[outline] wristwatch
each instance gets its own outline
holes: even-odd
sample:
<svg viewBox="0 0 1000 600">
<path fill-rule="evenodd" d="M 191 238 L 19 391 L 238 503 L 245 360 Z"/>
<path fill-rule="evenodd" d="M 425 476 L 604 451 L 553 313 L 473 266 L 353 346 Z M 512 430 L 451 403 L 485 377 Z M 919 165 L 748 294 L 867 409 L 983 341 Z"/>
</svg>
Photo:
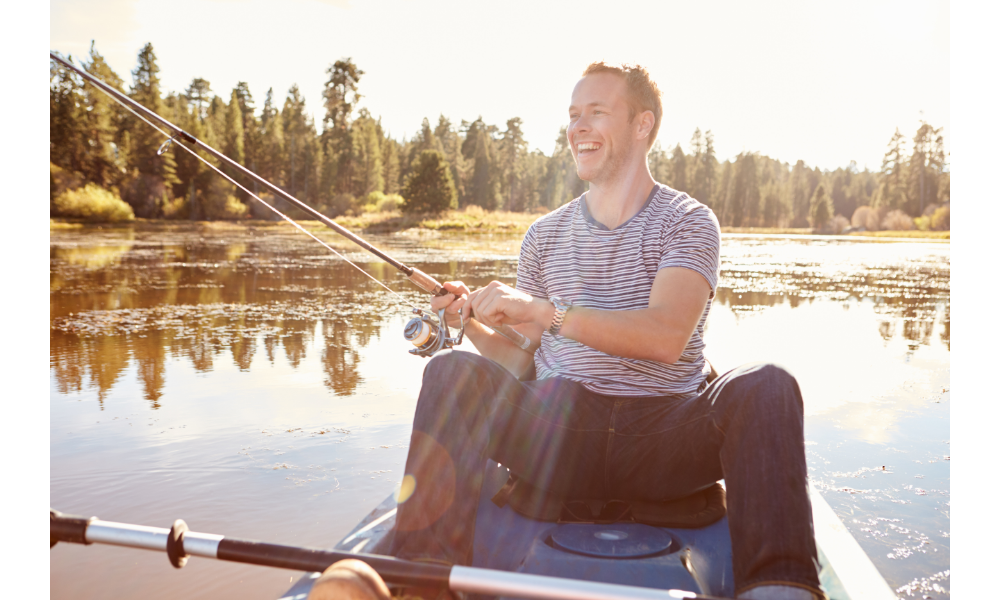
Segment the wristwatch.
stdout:
<svg viewBox="0 0 1000 600">
<path fill-rule="evenodd" d="M 557 296 L 550 297 L 550 302 L 554 305 L 555 310 L 551 324 L 547 331 L 553 336 L 558 334 L 560 330 L 567 311 L 572 307 L 571 303 L 562 298 Z"/>
</svg>

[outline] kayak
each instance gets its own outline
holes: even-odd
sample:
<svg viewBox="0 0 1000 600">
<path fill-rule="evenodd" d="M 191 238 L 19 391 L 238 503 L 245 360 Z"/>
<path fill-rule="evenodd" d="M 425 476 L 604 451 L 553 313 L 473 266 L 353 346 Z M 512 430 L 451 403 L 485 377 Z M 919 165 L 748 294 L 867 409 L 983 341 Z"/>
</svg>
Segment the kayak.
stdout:
<svg viewBox="0 0 1000 600">
<path fill-rule="evenodd" d="M 472 566 L 497 570 L 661 589 L 679 589 L 706 595 L 730 598 L 734 596 L 731 548 L 727 516 L 701 528 L 656 527 L 633 522 L 601 523 L 557 523 L 534 520 L 520 515 L 509 506 L 499 507 L 490 499 L 508 482 L 509 470 L 489 460 L 478 507 Z M 883 599 L 896 600 L 896 595 L 840 520 L 818 492 L 810 486 L 815 532 L 819 556 L 821 586 L 831 600 Z M 355 553 L 369 553 L 395 524 L 396 502 L 390 495 L 335 546 L 334 550 Z M 306 573 L 280 600 L 304 600 L 319 573 Z"/>
</svg>

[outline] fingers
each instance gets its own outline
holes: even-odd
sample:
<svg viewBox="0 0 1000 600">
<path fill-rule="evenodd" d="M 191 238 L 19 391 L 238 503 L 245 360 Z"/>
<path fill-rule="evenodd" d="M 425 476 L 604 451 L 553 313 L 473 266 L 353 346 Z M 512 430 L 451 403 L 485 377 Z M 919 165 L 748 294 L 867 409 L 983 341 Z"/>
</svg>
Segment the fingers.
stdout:
<svg viewBox="0 0 1000 600">
<path fill-rule="evenodd" d="M 471 303 L 476 319 L 489 326 L 497 326 L 503 323 L 504 316 L 503 312 L 504 300 L 506 293 L 510 288 L 499 282 L 493 281 L 485 287 L 478 290 L 472 294 Z"/>
<path fill-rule="evenodd" d="M 346 559 L 337 562 L 327 568 L 314 584 L 306 600 L 391 600 L 390 592 L 380 576 L 367 564 L 357 559 Z"/>
<path fill-rule="evenodd" d="M 454 281 L 450 282 L 446 282 L 441 285 L 451 293 L 440 296 L 436 296 L 431 299 L 431 307 L 433 311 L 437 311 L 444 307 L 448 307 L 463 295 L 467 295 L 471 293 L 468 287 L 462 281 Z M 461 306 L 461 304 L 448 312 L 455 314 Z"/>
<path fill-rule="evenodd" d="M 456 296 L 460 296 L 463 294 L 469 294 L 470 290 L 464 282 L 458 281 L 452 281 L 443 283 L 443 287 L 450 292 L 454 293 Z"/>
<path fill-rule="evenodd" d="M 448 307 L 455 299 L 455 295 L 450 293 L 440 296 L 436 296 L 432 298 L 430 302 L 431 308 L 434 312 L 438 311 L 442 308 Z"/>
</svg>

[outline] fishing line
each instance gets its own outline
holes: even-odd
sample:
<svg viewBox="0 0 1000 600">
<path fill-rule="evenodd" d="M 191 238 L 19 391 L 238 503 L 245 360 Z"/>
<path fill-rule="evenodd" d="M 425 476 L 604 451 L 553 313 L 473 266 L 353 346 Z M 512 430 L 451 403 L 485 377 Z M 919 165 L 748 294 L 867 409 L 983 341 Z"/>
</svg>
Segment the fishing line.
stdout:
<svg viewBox="0 0 1000 600">
<path fill-rule="evenodd" d="M 224 178 L 245 192 L 264 206 L 338 256 L 374 282 L 397 297 L 401 303 L 412 309 L 421 310 L 407 301 L 403 296 L 383 283 L 295 221 L 264 201 L 255 194 L 226 174 L 195 151 L 189 148 L 182 143 L 175 144 L 182 148 L 212 169 Z M 93 86 L 99 89 L 138 118 L 168 138 L 158 150 L 156 155 L 162 155 L 177 136 L 168 134 L 127 105 L 98 86 Z"/>
<path fill-rule="evenodd" d="M 457 337 L 450 337 L 444 307 L 436 311 L 437 323 L 424 311 L 410 303 L 402 296 L 292 219 L 265 201 L 198 153 L 203 151 L 236 173 L 240 173 L 261 184 L 276 196 L 299 208 L 404 274 L 411 283 L 434 296 L 448 295 L 448 290 L 433 277 L 414 267 L 408 266 L 394 259 L 330 218 L 222 153 L 187 133 L 169 121 L 72 63 L 50 52 L 50 59 L 73 71 L 99 89 L 131 113 L 167 138 L 156 151 L 158 156 L 166 152 L 175 141 L 187 141 L 192 147 L 179 144 L 187 151 L 235 186 L 329 250 L 393 295 L 395 299 L 412 309 L 415 315 L 404 329 L 404 337 L 416 347 L 409 352 L 428 358 L 442 348 L 450 348 L 461 344 L 465 327 L 464 311 L 458 311 L 461 319 Z M 488 326 L 526 352 L 530 348 L 531 340 L 511 326 L 510 325 Z M 169 134 L 156 122 L 174 133 Z"/>
</svg>

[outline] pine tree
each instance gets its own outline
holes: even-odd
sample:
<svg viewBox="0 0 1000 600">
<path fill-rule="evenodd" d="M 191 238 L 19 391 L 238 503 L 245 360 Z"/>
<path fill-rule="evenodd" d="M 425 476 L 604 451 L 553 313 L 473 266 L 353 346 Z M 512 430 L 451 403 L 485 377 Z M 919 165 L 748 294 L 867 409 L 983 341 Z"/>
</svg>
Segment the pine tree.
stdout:
<svg viewBox="0 0 1000 600">
<path fill-rule="evenodd" d="M 198 193 L 199 183 L 203 187 L 209 177 L 218 176 L 213 173 L 201 175 L 209 170 L 198 158 L 183 150 L 178 153 L 176 174 L 180 182 L 174 186 L 174 197 L 184 197 L 188 206 L 188 219 L 197 220 L 203 218 L 198 201 Z M 187 102 L 187 98 L 182 98 L 183 102 L 177 102 L 173 110 L 174 122 L 191 135 L 198 139 L 205 140 L 205 125 L 195 108 Z"/>
<path fill-rule="evenodd" d="M 234 88 L 225 113 L 225 120 L 223 154 L 243 166 L 245 162 L 244 128 L 243 113 L 237 92 Z"/>
<path fill-rule="evenodd" d="M 255 114 L 254 102 L 248 84 L 244 82 L 238 82 L 234 89 L 240 109 L 242 120 L 244 155 L 244 165 L 256 174 L 260 157 L 263 130 L 260 123 Z M 254 192 L 259 194 L 259 184 L 254 180 L 251 188 Z"/>
<path fill-rule="evenodd" d="M 449 163 L 460 202 L 466 195 L 465 186 L 469 168 L 468 162 L 462 154 L 462 140 L 451 124 L 450 120 L 441 114 L 433 133 L 441 146 L 444 154 Z"/>
<path fill-rule="evenodd" d="M 897 128 L 889 143 L 883 159 L 879 184 L 872 201 L 873 207 L 881 208 L 887 211 L 901 208 L 906 204 L 905 181 L 905 169 L 906 165 L 905 152 L 905 139 Z"/>
<path fill-rule="evenodd" d="M 387 194 L 398 194 L 400 189 L 400 164 L 399 157 L 400 153 L 399 144 L 394 140 L 387 136 L 382 145 L 383 155 L 383 170 L 384 192 Z"/>
<path fill-rule="evenodd" d="M 280 187 L 286 186 L 285 167 L 285 147 L 284 126 L 282 115 L 274 105 L 273 90 L 269 88 L 261 116 L 261 124 L 262 134 L 258 173 L 265 179 Z"/>
<path fill-rule="evenodd" d="M 133 118 L 129 124 L 132 143 L 130 154 L 132 175 L 122 196 L 133 208 L 137 217 L 157 217 L 161 215 L 163 205 L 170 200 L 168 189 L 179 181 L 176 174 L 175 150 L 169 146 L 161 156 L 157 152 L 165 140 L 141 121 Z M 165 108 L 160 89 L 159 70 L 152 44 L 147 43 L 139 53 L 137 68 L 132 72 L 133 80 L 131 96 L 135 101 L 157 114 L 164 114 Z"/>
<path fill-rule="evenodd" d="M 942 132 L 942 128 L 938 128 L 932 144 L 928 163 L 937 179 L 937 202 L 943 203 L 950 202 L 950 171 L 944 146 L 944 140 Z"/>
<path fill-rule="evenodd" d="M 417 157 L 411 166 L 411 172 L 407 179 L 403 192 L 405 200 L 403 209 L 408 212 L 428 212 L 435 213 L 457 207 L 457 196 L 455 188 L 447 162 L 440 152 L 433 150 L 424 150 Z"/>
<path fill-rule="evenodd" d="M 287 177 L 286 187 L 288 192 L 297 198 L 306 191 L 311 138 L 315 135 L 310 130 L 311 123 L 305 108 L 305 101 L 301 94 L 297 85 L 293 85 L 289 91 L 282 109 L 282 117 L 287 160 L 285 166 Z M 350 192 L 353 173 L 349 170 L 338 170 L 338 190 Z"/>
<path fill-rule="evenodd" d="M 739 155 L 733 167 L 733 174 L 727 194 L 725 214 L 729 225 L 736 227 L 757 225 L 760 207 L 760 193 L 756 163 L 754 154 L 744 152 Z"/>
<path fill-rule="evenodd" d="M 688 188 L 687 175 L 688 170 L 687 159 L 681 146 L 677 144 L 672 153 L 668 186 L 680 191 L 687 191 Z"/>
<path fill-rule="evenodd" d="M 853 160 L 847 168 L 839 168 L 829 175 L 830 196 L 833 208 L 833 215 L 839 214 L 847 217 L 851 216 L 856 208 L 853 197 L 849 193 L 852 180 L 856 171 L 856 163 Z"/>
<path fill-rule="evenodd" d="M 810 201 L 810 223 L 815 230 L 821 230 L 833 216 L 833 212 L 832 204 L 828 195 L 826 194 L 824 186 L 820 183 L 817 187 Z"/>
<path fill-rule="evenodd" d="M 729 213 L 732 208 L 732 202 L 728 199 L 734 195 L 732 188 L 733 186 L 733 163 L 728 160 L 722 163 L 720 170 L 720 175 L 717 188 L 716 201 L 712 207 L 721 226 L 730 226 L 732 220 Z"/>
<path fill-rule="evenodd" d="M 231 93 L 230 101 L 225 109 L 222 151 L 224 155 L 241 165 L 246 166 L 245 153 L 244 134 L 243 111 L 240 105 L 240 98 L 235 88 Z M 239 170 L 229 165 L 224 165 L 223 170 L 226 174 L 245 185 L 249 183 Z M 252 202 L 248 195 L 237 187 L 234 195 L 244 203 Z"/>
<path fill-rule="evenodd" d="M 50 61 L 50 163 L 69 171 L 79 174 L 83 185 L 82 174 L 87 168 L 87 134 L 85 127 L 83 89 L 78 77 L 70 70 L 63 67 L 54 61 Z M 72 60 L 71 55 L 67 60 Z"/>
<path fill-rule="evenodd" d="M 213 96 L 209 81 L 202 78 L 194 78 L 186 90 L 185 95 L 199 120 L 204 120 L 207 115 L 207 110 Z"/>
<path fill-rule="evenodd" d="M 774 227 L 778 226 L 782 210 L 779 187 L 776 182 L 772 181 L 766 184 L 761 190 L 762 218 L 762 225 L 765 227 Z"/>
<path fill-rule="evenodd" d="M 413 144 L 410 148 L 410 162 L 412 163 L 420 153 L 426 150 L 431 150 L 443 153 L 443 147 L 439 140 L 435 136 L 428 119 L 426 117 L 422 120 L 420 132 L 413 138 Z"/>
<path fill-rule="evenodd" d="M 376 121 L 370 115 L 366 109 L 361 109 L 358 119 L 352 123 L 353 151 L 357 165 L 355 170 L 356 178 L 353 188 L 353 194 L 358 197 L 363 197 L 371 192 L 384 190 L 384 183 L 381 142 Z"/>
<path fill-rule="evenodd" d="M 124 117 L 123 111 L 118 104 L 105 93 L 94 86 L 85 82 L 83 88 L 85 105 L 84 109 L 88 147 L 89 147 L 85 160 L 84 174 L 87 180 L 106 188 L 118 185 L 124 174 L 125 166 L 120 160 L 118 145 L 120 141 L 118 132 Z M 93 40 L 90 49 L 89 63 L 85 65 L 87 72 L 118 90 L 123 91 L 123 82 L 96 50 Z"/>
<path fill-rule="evenodd" d="M 325 84 L 324 95 L 325 116 L 323 120 L 321 139 L 324 158 L 323 171 L 323 185 L 325 193 L 340 194 L 352 194 L 357 176 L 355 172 L 354 138 L 350 127 L 353 112 L 361 98 L 358 85 L 364 73 L 349 57 L 337 61 L 327 69 L 328 79 Z"/>
<path fill-rule="evenodd" d="M 792 220 L 792 227 L 802 228 L 808 226 L 808 220 L 811 192 L 808 179 L 808 168 L 802 160 L 798 160 L 793 168 L 787 189 Z"/>
<path fill-rule="evenodd" d="M 527 151 L 527 143 L 524 139 L 521 127 L 522 121 L 518 116 L 507 121 L 505 130 L 498 141 L 498 159 L 497 164 L 501 193 L 506 201 L 506 211 L 524 211 L 525 201 L 520 185 L 524 172 L 523 158 Z"/>
<path fill-rule="evenodd" d="M 712 209 L 718 204 L 722 203 L 715 200 L 718 162 L 715 156 L 714 143 L 714 138 L 710 130 L 703 135 L 697 128 L 692 138 L 692 156 L 691 167 L 693 174 L 689 181 L 690 195 Z M 720 185 L 718 189 L 724 194 L 725 187 Z"/>
<path fill-rule="evenodd" d="M 473 170 L 470 185 L 470 202 L 488 210 L 495 210 L 498 204 L 498 189 L 495 170 L 492 155 L 492 139 L 486 130 L 480 130 L 475 136 L 476 144 L 473 159 Z"/>
<path fill-rule="evenodd" d="M 913 151 L 907 165 L 908 185 L 908 201 L 905 211 L 912 216 L 918 216 L 922 214 L 925 208 L 937 199 L 939 177 L 943 163 L 943 156 L 938 155 L 943 149 L 943 138 L 941 134 L 942 128 L 935 129 L 923 120 L 913 139 Z M 938 150 L 937 140 L 942 148 Z"/>
</svg>

